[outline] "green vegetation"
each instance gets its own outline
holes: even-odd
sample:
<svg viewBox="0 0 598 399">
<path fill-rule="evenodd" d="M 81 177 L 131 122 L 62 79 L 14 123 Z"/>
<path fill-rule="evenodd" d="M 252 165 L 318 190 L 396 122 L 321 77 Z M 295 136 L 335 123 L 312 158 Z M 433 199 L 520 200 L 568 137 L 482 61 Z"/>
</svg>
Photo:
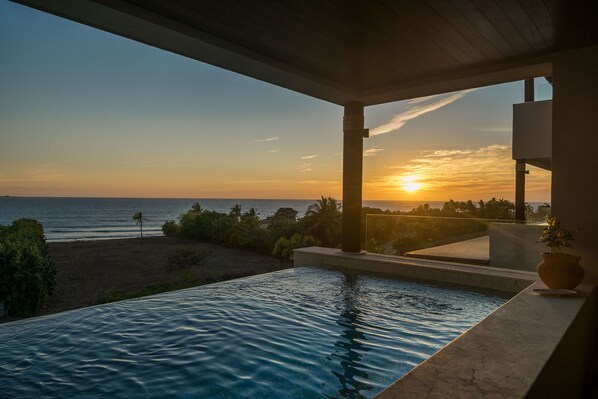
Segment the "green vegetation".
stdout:
<svg viewBox="0 0 598 399">
<path fill-rule="evenodd" d="M 157 294 L 170 291 L 177 289 L 172 283 L 164 283 L 147 286 L 143 290 L 132 292 L 126 292 L 119 289 L 115 289 L 108 292 L 98 303 L 106 303 L 128 299 L 136 298 L 151 295 Z"/>
<path fill-rule="evenodd" d="M 170 252 L 167 257 L 167 266 L 166 266 L 169 271 L 176 270 L 182 270 L 189 269 L 200 264 L 207 256 L 207 251 L 203 250 L 198 251 L 192 249 L 180 248 Z"/>
<path fill-rule="evenodd" d="M 199 203 L 194 203 L 190 210 L 180 216 L 179 221 L 167 221 L 162 227 L 164 234 L 222 245 L 227 247 L 248 250 L 267 255 L 275 255 L 292 260 L 293 249 L 315 245 L 337 248 L 341 246 L 342 220 L 341 205 L 333 198 L 323 196 L 310 205 L 302 217 L 298 217 L 298 212 L 291 208 L 279 208 L 273 216 L 261 220 L 255 208 L 244 212 L 241 205 L 237 204 L 226 214 L 203 209 Z M 397 252 L 401 254 L 408 251 L 476 237 L 486 234 L 490 220 L 514 220 L 514 204 L 508 200 L 492 198 L 488 201 L 446 201 L 442 208 L 432 208 L 426 203 L 408 212 L 393 211 L 364 207 L 362 211 L 362 246 L 371 252 Z M 547 204 L 536 211 L 528 204 L 527 209 L 528 220 L 543 220 L 551 208 Z M 381 215 L 381 217 L 370 217 L 366 219 L 366 215 Z"/>
<path fill-rule="evenodd" d="M 569 230 L 564 228 L 561 224 L 561 221 L 556 217 L 550 215 L 547 219 L 547 225 L 544 229 L 539 241 L 545 243 L 551 250 L 551 252 L 562 253 L 562 248 L 573 248 L 572 241 L 574 241 L 574 233 Z"/>
<path fill-rule="evenodd" d="M 307 232 L 318 238 L 324 246 L 333 247 L 337 245 L 340 241 L 342 233 L 342 226 L 340 206 L 335 199 L 330 197 L 326 198 L 322 196 L 320 200 L 309 206 L 304 218 L 308 226 Z"/>
<path fill-rule="evenodd" d="M 38 221 L 31 219 L 20 219 L 15 221 L 9 226 L 0 226 L 0 298 L 9 313 L 16 316 L 28 316 L 39 312 L 43 307 L 52 293 L 55 282 L 56 269 L 53 261 L 49 255 L 42 225 Z"/>
<path fill-rule="evenodd" d="M 166 236 L 175 237 L 179 234 L 180 228 L 180 226 L 174 220 L 170 220 L 165 222 L 162 226 L 162 230 L 164 235 Z"/>
<path fill-rule="evenodd" d="M 304 248 L 306 247 L 320 245 L 320 241 L 316 240 L 311 236 L 306 236 L 296 233 L 289 240 L 285 237 L 280 237 L 276 243 L 273 252 L 274 255 L 280 254 L 281 257 L 288 260 L 293 260 L 293 250 L 299 248 Z"/>
<path fill-rule="evenodd" d="M 493 198 L 486 202 L 481 200 L 476 203 L 469 201 L 460 202 L 451 200 L 444 203 L 443 208 L 432 208 L 427 204 L 420 205 L 409 212 L 398 212 L 382 211 L 370 208 L 364 209 L 363 218 L 365 224 L 365 214 L 382 215 L 367 218 L 367 247 L 369 252 L 381 252 L 390 253 L 395 251 L 399 254 L 424 248 L 442 245 L 486 235 L 491 221 L 514 221 L 514 204 L 507 200 Z M 544 215 L 550 211 L 550 206 L 546 204 L 537 210 L 526 203 L 527 217 L 529 221 L 542 220 Z M 383 217 L 386 215 L 392 215 L 400 217 Z M 363 231 L 362 236 L 364 243 L 366 238 Z"/>
<path fill-rule="evenodd" d="M 298 212 L 291 208 L 281 208 L 272 216 L 265 219 L 260 219 L 258 212 L 252 208 L 244 212 L 240 204 L 234 205 L 227 214 L 203 209 L 199 203 L 194 203 L 190 210 L 180 216 L 178 223 L 174 221 L 168 221 L 163 224 L 162 229 L 165 235 L 173 236 L 221 245 L 226 247 L 246 250 L 268 255 L 278 254 L 288 259 L 291 249 L 315 244 L 321 242 L 325 245 L 334 247 L 340 244 L 339 228 L 341 224 L 339 207 L 335 199 L 322 197 L 302 218 L 297 218 Z M 300 239 L 293 239 L 294 234 L 299 234 Z M 282 239 L 280 243 L 277 250 L 277 242 Z M 284 243 L 289 239 L 292 243 Z"/>
<path fill-rule="evenodd" d="M 249 269 L 250 270 L 233 271 L 214 277 L 199 278 L 192 270 L 185 270 L 181 271 L 178 281 L 150 285 L 138 291 L 126 292 L 120 289 L 111 290 L 97 303 L 106 303 L 128 299 L 137 298 L 181 289 L 190 288 L 201 285 L 207 284 L 255 275 L 256 271 Z"/>
</svg>

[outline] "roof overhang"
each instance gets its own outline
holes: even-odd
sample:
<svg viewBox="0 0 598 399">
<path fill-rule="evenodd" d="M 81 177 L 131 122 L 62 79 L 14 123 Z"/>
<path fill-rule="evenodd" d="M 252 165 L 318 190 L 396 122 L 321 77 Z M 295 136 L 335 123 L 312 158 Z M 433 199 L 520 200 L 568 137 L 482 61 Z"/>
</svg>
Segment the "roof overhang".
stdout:
<svg viewBox="0 0 598 399">
<path fill-rule="evenodd" d="M 481 13 L 465 14 L 459 9 L 445 11 L 444 17 L 449 21 L 463 14 L 472 26 L 477 26 L 482 33 L 492 27 L 493 31 L 470 41 L 479 47 L 468 44 L 457 23 L 444 27 L 447 36 L 453 35 L 450 41 L 443 41 L 430 20 L 427 28 L 399 39 L 399 35 L 383 47 L 380 43 L 396 27 L 382 15 L 371 15 L 376 7 L 400 7 L 381 0 L 369 2 L 366 10 L 360 2 L 348 1 L 345 6 L 350 11 L 328 10 L 333 2 L 322 1 L 323 5 L 299 6 L 288 16 L 276 17 L 290 19 L 270 29 L 271 36 L 265 36 L 251 25 L 248 33 L 227 19 L 238 17 L 258 20 L 266 9 L 283 7 L 269 1 L 254 3 L 263 8 L 258 15 L 250 5 L 239 11 L 205 10 L 197 11 L 198 5 L 179 1 L 169 2 L 125 0 L 16 0 L 16 2 L 171 52 L 242 74 L 339 105 L 355 100 L 370 105 L 496 84 L 552 74 L 551 60 L 559 52 L 598 43 L 598 34 L 593 26 L 581 31 L 571 28 L 573 17 L 563 18 L 568 24 L 554 22 L 543 30 L 544 41 L 534 46 L 523 33 L 512 32 L 512 37 L 498 40 L 501 33 L 513 31 L 512 24 Z M 428 52 L 416 52 L 417 45 L 438 49 L 439 68 L 430 62 Z M 385 64 L 384 54 L 406 53 L 404 60 L 390 59 Z M 319 36 L 307 37 L 311 19 L 320 21 L 313 25 Z M 402 9 L 397 9 L 396 24 L 412 21 L 400 19 Z M 318 45 L 318 38 L 330 41 L 325 49 Z M 504 10 L 506 16 L 519 11 L 514 5 L 512 10 Z M 327 24 L 339 26 L 334 31 L 322 26 Z M 379 33 L 382 22 L 386 22 L 386 31 Z M 271 28 L 262 26 L 271 20 L 263 19 L 260 29 Z M 587 20 L 575 15 L 580 25 Z M 565 26 L 568 34 L 557 35 Z M 190 18 L 186 16 L 184 7 L 189 7 Z M 424 11 L 415 17 L 427 18 Z M 294 44 L 282 50 L 286 42 Z M 314 55 L 304 51 L 312 47 Z M 507 45 L 499 54 L 500 44 Z M 235 3 L 222 0 L 234 8 Z M 306 34 L 305 41 L 296 38 Z M 337 47 L 339 54 L 330 54 Z M 298 25 L 298 18 L 306 23 Z M 220 18 L 219 24 L 210 23 Z M 489 43 L 497 48 L 486 47 Z"/>
</svg>

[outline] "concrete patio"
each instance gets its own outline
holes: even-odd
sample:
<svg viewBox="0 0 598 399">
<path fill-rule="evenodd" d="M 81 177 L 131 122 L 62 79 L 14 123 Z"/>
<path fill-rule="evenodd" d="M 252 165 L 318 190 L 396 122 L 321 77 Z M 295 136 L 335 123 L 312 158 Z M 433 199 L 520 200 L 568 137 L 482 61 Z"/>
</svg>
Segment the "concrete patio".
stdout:
<svg viewBox="0 0 598 399">
<path fill-rule="evenodd" d="M 484 236 L 476 238 L 439 246 L 432 247 L 405 253 L 405 256 L 419 258 L 438 260 L 452 262 L 458 262 L 475 264 L 480 265 L 488 265 L 490 254 L 490 236 Z"/>
</svg>

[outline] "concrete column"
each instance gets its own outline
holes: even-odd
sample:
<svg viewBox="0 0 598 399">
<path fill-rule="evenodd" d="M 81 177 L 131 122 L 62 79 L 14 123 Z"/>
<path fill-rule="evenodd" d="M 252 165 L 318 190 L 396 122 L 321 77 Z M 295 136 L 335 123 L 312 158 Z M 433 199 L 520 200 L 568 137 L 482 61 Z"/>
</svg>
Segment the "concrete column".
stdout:
<svg viewBox="0 0 598 399">
<path fill-rule="evenodd" d="M 363 141 L 364 133 L 368 131 L 364 129 L 364 107 L 362 103 L 356 102 L 346 104 L 344 108 L 343 129 L 344 133 L 343 146 L 343 193 L 342 208 L 343 225 L 342 248 L 343 252 L 360 253 L 361 249 L 361 224 L 362 190 L 363 146 Z"/>
<path fill-rule="evenodd" d="M 519 222 L 524 222 L 526 218 L 525 215 L 525 176 L 528 172 L 526 170 L 526 164 L 525 160 L 516 160 L 515 202 L 515 219 Z M 535 97 L 534 86 L 534 79 L 526 79 L 524 82 L 524 102 L 533 102 Z"/>
<path fill-rule="evenodd" d="M 576 231 L 575 253 L 582 257 L 581 264 L 586 272 L 586 281 L 594 284 L 598 284 L 598 99 L 598 46 L 563 53 L 553 61 L 553 97 L 552 164 L 552 214 L 562 220 L 564 227 Z"/>
<path fill-rule="evenodd" d="M 526 165 L 525 160 L 516 160 L 515 202 L 515 218 L 517 222 L 525 222 L 525 185 Z"/>
<path fill-rule="evenodd" d="M 524 101 L 527 102 L 531 102 L 535 101 L 535 92 L 534 79 L 526 79 L 524 82 Z"/>
</svg>

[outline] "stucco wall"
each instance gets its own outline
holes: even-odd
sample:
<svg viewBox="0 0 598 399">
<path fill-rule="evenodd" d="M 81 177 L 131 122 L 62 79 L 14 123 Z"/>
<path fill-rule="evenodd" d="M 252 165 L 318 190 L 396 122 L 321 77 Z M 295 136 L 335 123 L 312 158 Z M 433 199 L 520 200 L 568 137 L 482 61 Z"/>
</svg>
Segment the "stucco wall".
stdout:
<svg viewBox="0 0 598 399">
<path fill-rule="evenodd" d="M 553 83 L 552 190 L 552 214 L 562 219 L 564 227 L 577 231 L 575 245 L 576 253 L 582 257 L 581 264 L 586 272 L 586 282 L 598 284 L 598 47 L 594 46 L 580 50 L 564 53 L 553 61 Z"/>
</svg>

